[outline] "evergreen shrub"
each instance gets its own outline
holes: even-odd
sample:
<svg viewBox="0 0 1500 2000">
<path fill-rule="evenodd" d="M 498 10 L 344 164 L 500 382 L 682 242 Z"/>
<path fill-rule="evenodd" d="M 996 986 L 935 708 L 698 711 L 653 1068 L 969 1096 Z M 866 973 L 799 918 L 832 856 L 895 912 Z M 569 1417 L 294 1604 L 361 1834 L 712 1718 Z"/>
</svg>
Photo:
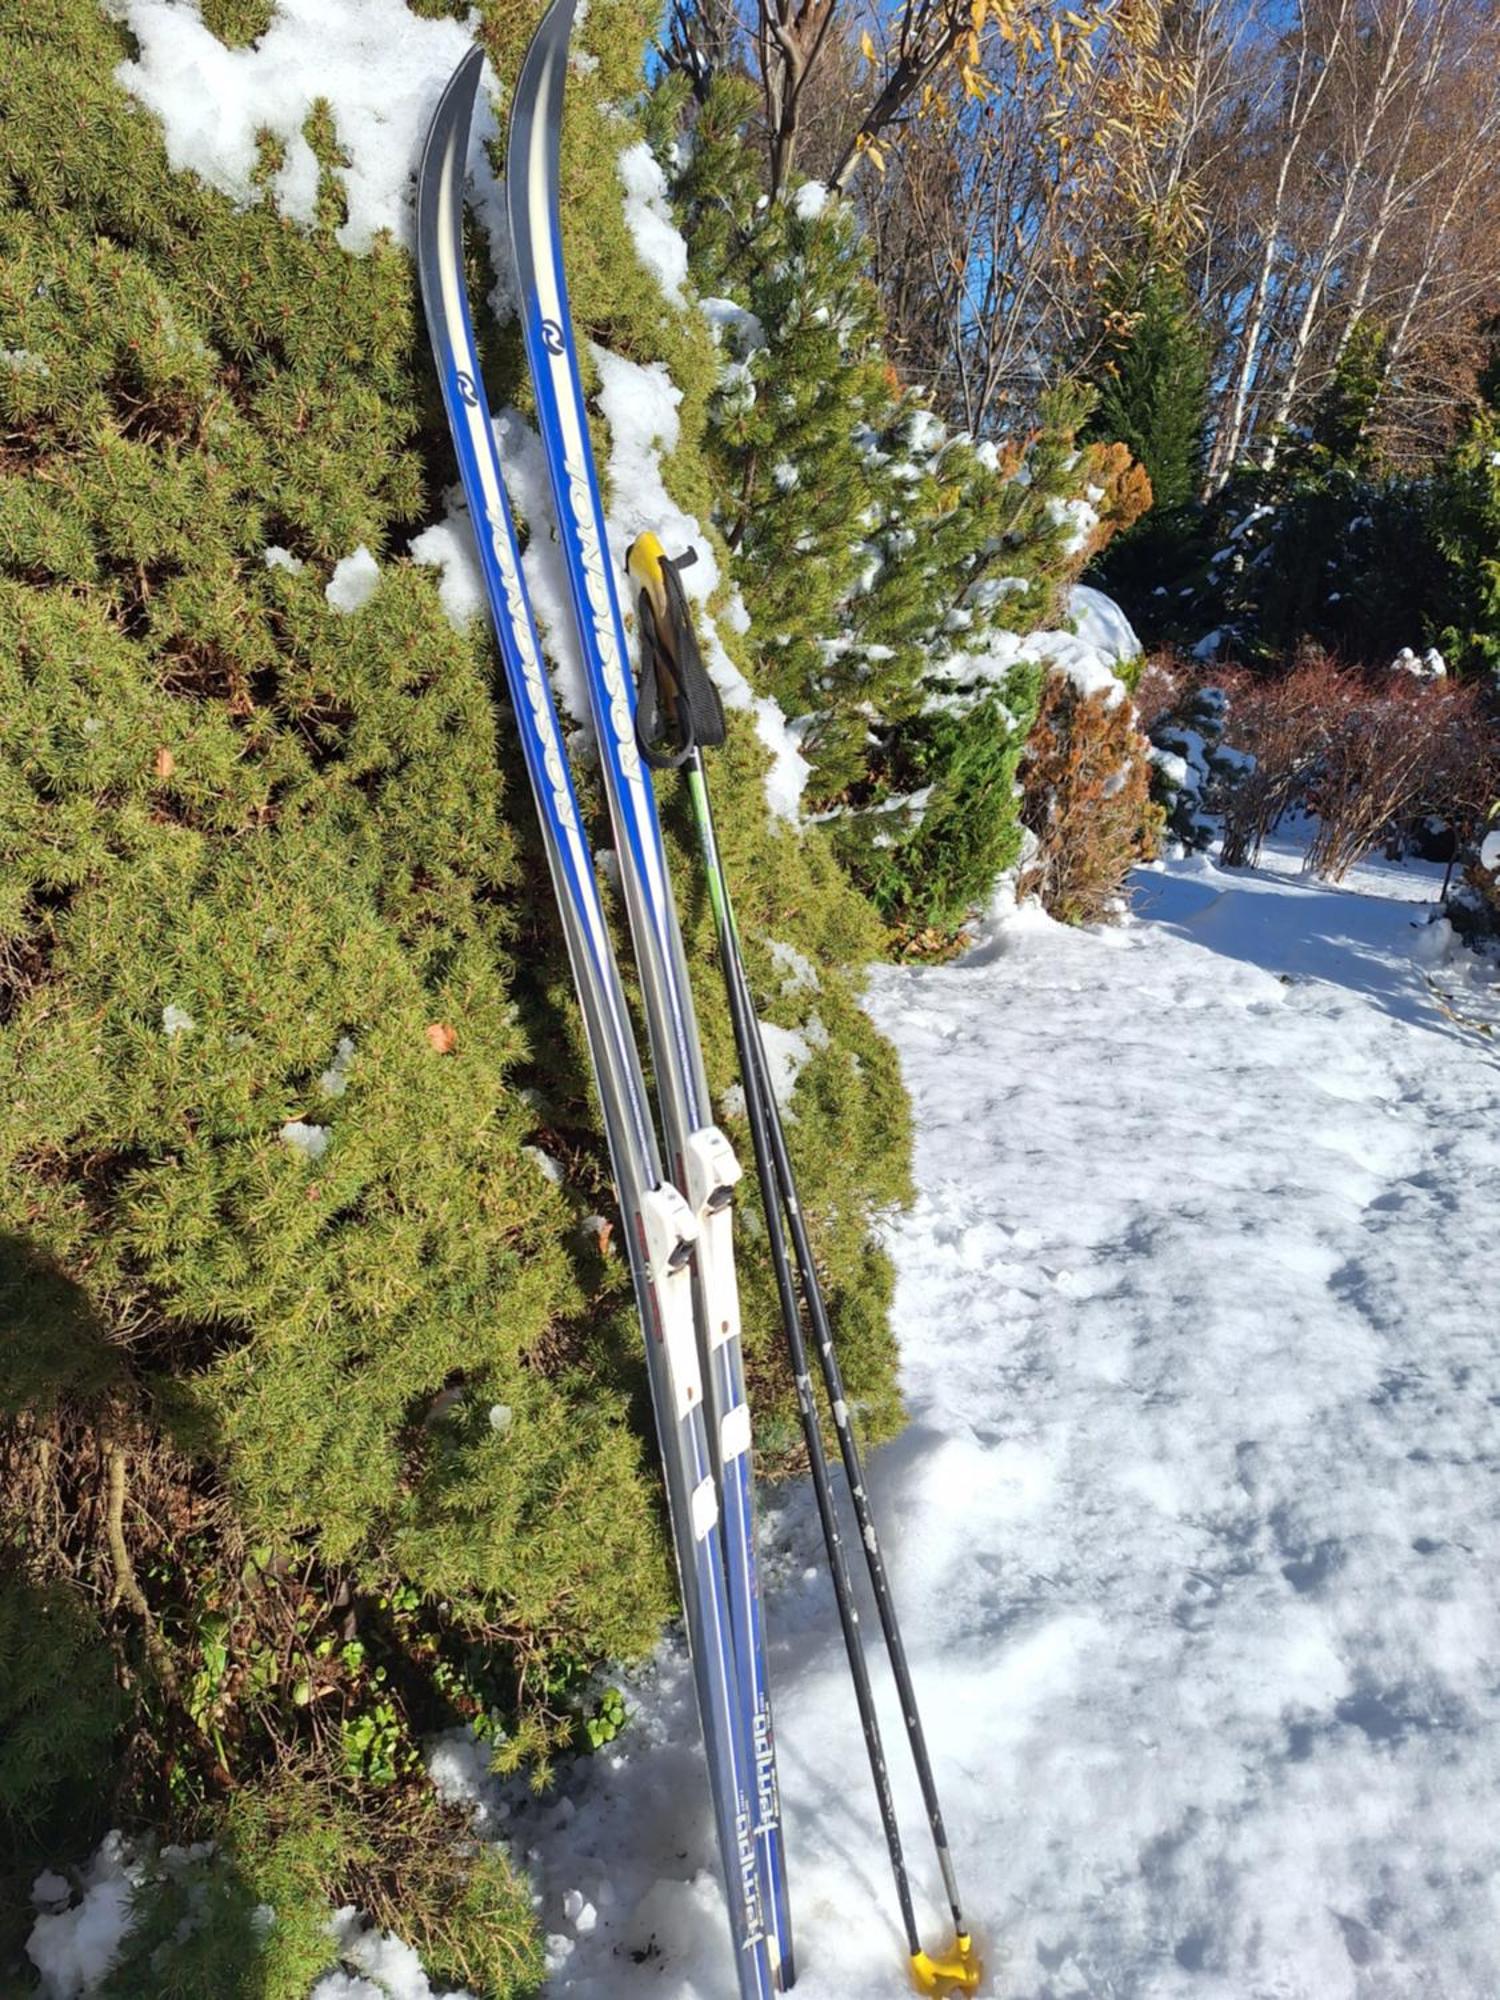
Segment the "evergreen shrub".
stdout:
<svg viewBox="0 0 1500 2000">
<path fill-rule="evenodd" d="M 1165 815 L 1152 799 L 1151 749 L 1124 688 L 1081 691 L 1066 674 L 1050 674 L 1022 766 L 1023 819 L 1034 840 L 1016 886 L 1022 895 L 1035 895 L 1052 916 L 1072 924 L 1104 921 L 1118 913 L 1126 875 L 1137 863 L 1154 857 Z"/>
<path fill-rule="evenodd" d="M 1078 445 L 1090 399 L 1064 390 L 1048 398 L 1035 433 L 999 444 L 951 432 L 918 393 L 900 384 L 885 353 L 879 304 L 855 210 L 812 186 L 770 203 L 761 198 L 752 93 L 743 78 L 719 75 L 697 101 L 677 75 L 658 85 L 648 116 L 688 240 L 693 277 L 723 327 L 725 369 L 710 409 L 709 453 L 716 478 L 715 522 L 733 550 L 758 649 L 756 676 L 794 718 L 813 771 L 808 803 L 830 819 L 839 856 L 886 916 L 903 928 L 955 927 L 1017 856 L 1022 839 L 1013 776 L 1037 709 L 1038 668 L 990 640 L 1055 623 L 1063 587 L 1104 541 L 1143 509 L 1150 495 L 1122 448 Z"/>
<path fill-rule="evenodd" d="M 620 1249 L 584 1223 L 611 1201 L 600 1129 L 543 862 L 481 625 L 454 630 L 408 541 L 441 513 L 453 466 L 406 252 L 384 237 L 363 257 L 339 248 L 338 132 L 326 104 L 307 123 L 323 171 L 317 223 L 303 228 L 262 195 L 240 206 L 169 167 L 159 126 L 114 79 L 130 38 L 90 0 L 0 0 L 0 792 L 0 1467 L 0 1561 L 99 1626 L 99 1716 L 124 1685 L 109 1792 L 131 1831 L 224 1842 L 290 1763 L 338 1794 L 372 1852 L 361 1893 L 405 1872 L 404 1934 L 435 1939 L 468 1891 L 411 1858 L 437 1838 L 416 1764 L 423 1730 L 468 1719 L 539 1776 L 580 1738 L 593 1665 L 651 1646 L 673 1606 L 635 1311 Z M 764 749 L 739 713 L 715 785 L 759 1002 L 782 1025 L 819 1031 L 792 1104 L 793 1142 L 856 1397 L 876 1437 L 900 1422 L 877 1215 L 906 1192 L 906 1110 L 893 1056 L 857 1005 L 858 977 L 883 935 L 827 848 L 767 814 Z M 584 32 L 598 68 L 572 78 L 564 177 L 570 268 L 580 327 L 619 353 L 668 365 L 683 400 L 665 473 L 677 502 L 706 512 L 712 484 L 700 441 L 718 365 L 706 323 L 666 301 L 624 229 L 619 183 L 597 169 L 633 137 L 615 107 L 637 86 L 646 23 L 634 10 L 598 7 Z M 743 1229 L 746 1326 L 764 1445 L 794 1411 L 761 1242 Z M 673 805 L 669 833 L 716 1091 L 732 1081 L 732 1042 L 711 960 L 712 925 Z M 534 1916 L 485 1861 L 471 1892 L 496 1954 L 535 1968 Z M 14 1654 L 13 1713 L 65 1713 L 57 1657 L 36 1642 Z M 379 564 L 374 594 L 344 614 L 325 595 L 335 565 L 363 546 Z M 495 399 L 525 403 L 515 331 L 484 333 Z M 496 6 L 482 28 L 501 73 L 512 75 L 532 17 Z M 264 28 L 259 0 L 216 0 L 204 18 L 236 43 Z M 481 1991 L 511 1991 L 485 1959 L 438 1956 Z M 100 1496 L 118 1469 L 126 1592 Z M 83 1857 L 34 1842 L 17 1870 Z M 790 983 L 775 949 L 790 947 L 813 971 Z M 20 1805 L 52 1779 L 15 1780 Z"/>
</svg>

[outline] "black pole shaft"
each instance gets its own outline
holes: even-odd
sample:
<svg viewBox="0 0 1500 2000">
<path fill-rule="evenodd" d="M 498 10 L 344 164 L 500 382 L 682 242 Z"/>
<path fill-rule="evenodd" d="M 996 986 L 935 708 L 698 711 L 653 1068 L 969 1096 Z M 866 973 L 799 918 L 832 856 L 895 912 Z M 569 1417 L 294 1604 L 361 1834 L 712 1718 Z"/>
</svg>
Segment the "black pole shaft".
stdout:
<svg viewBox="0 0 1500 2000">
<path fill-rule="evenodd" d="M 770 1096 L 757 1023 L 734 930 L 700 758 L 695 752 L 688 769 L 706 862 L 718 886 L 713 901 L 731 1020 L 742 1072 L 748 1123 L 763 1197 L 769 1245 L 819 1519 L 825 1541 L 841 1629 L 908 1946 L 913 1957 L 922 1949 L 854 1594 L 821 1428 L 800 1313 L 776 1191 L 779 1184 L 771 1135 L 775 1106 Z"/>
<path fill-rule="evenodd" d="M 701 793 L 709 866 L 718 873 L 724 918 L 720 926 L 727 985 L 739 994 L 739 1012 L 745 1019 L 743 1038 L 737 1021 L 735 1030 L 748 1103 L 759 1102 L 773 1173 L 768 1179 L 752 1117 L 752 1134 L 773 1245 L 780 1242 L 784 1261 L 779 1216 L 771 1223 L 777 1196 L 785 1210 L 796 1260 L 882 1630 L 897 1687 L 911 1752 L 956 1931 L 965 1931 L 954 1867 L 894 1601 L 875 1524 L 822 1288 L 802 1212 L 779 1111 L 772 1092 L 763 1044 L 752 1005 L 727 889 L 719 862 L 701 757 L 695 751 L 689 767 Z M 799 1378 L 806 1352 L 794 1300 L 791 1317 L 783 1301 L 789 1341 Z"/>
</svg>

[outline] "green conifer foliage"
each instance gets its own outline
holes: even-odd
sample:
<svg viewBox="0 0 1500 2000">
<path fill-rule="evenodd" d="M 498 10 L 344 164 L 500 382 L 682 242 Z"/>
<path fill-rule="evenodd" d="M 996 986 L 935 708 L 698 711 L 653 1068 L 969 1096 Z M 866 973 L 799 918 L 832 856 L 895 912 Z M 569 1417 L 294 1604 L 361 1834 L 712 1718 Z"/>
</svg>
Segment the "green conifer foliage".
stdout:
<svg viewBox="0 0 1500 2000">
<path fill-rule="evenodd" d="M 1038 674 L 1024 662 L 997 675 L 981 664 L 988 635 L 1045 624 L 1072 569 L 1065 508 L 1088 482 L 1087 462 L 1073 443 L 1086 406 L 1056 397 L 1037 436 L 1005 452 L 950 433 L 918 395 L 900 385 L 884 353 L 879 305 L 854 211 L 813 188 L 768 204 L 759 195 L 756 155 L 745 134 L 752 101 L 742 79 L 715 77 L 680 144 L 687 87 L 673 76 L 654 92 L 648 120 L 659 154 L 675 161 L 671 178 L 699 289 L 719 305 L 724 367 L 710 409 L 709 443 L 717 476 L 716 523 L 734 550 L 757 645 L 756 678 L 796 718 L 814 772 L 809 802 L 835 814 L 837 851 L 884 913 L 906 926 L 956 923 L 1020 850 L 1013 777 L 1037 703 Z"/>
<path fill-rule="evenodd" d="M 371 1847 L 362 1878 L 307 1867 L 275 1952 L 302 1941 L 265 1993 L 298 1992 L 330 1896 L 373 1898 L 403 1870 L 405 1919 L 454 1983 L 506 1995 L 537 1977 L 530 1901 L 494 1856 L 459 1879 L 421 1873 L 419 1729 L 481 1714 L 510 1759 L 546 1760 L 576 1734 L 576 1691 L 594 1664 L 653 1644 L 673 1602 L 627 1263 L 585 1220 L 612 1205 L 599 1121 L 542 858 L 482 624 L 454 631 L 407 541 L 439 514 L 453 467 L 406 254 L 386 240 L 360 258 L 340 250 L 339 131 L 325 104 L 306 128 L 325 170 L 316 226 L 297 226 L 265 197 L 242 208 L 168 168 L 159 126 L 113 81 L 127 38 L 90 0 L 0 0 L 0 1306 L 0 1464 L 59 1468 L 48 1424 L 78 1443 L 72 1467 L 122 1466 L 133 1591 L 123 1594 L 94 1484 L 59 1544 L 22 1503 L 0 1511 L 0 1551 L 30 1589 L 83 1588 L 110 1641 L 95 1657 L 133 1692 L 136 1757 L 117 1777 L 124 1821 L 243 1846 L 212 1935 L 238 1935 L 289 1835 L 281 1817 L 258 1844 L 224 1818 L 266 1800 L 289 1762 L 336 1788 Z M 876 1213 L 906 1193 L 906 1109 L 893 1057 L 858 1007 L 856 983 L 882 932 L 823 844 L 768 818 L 765 750 L 738 713 L 715 782 L 759 999 L 769 1019 L 814 1033 L 791 1111 L 804 1192 L 825 1258 L 851 1385 L 876 1436 L 900 1422 Z M 672 371 L 681 435 L 663 470 L 679 503 L 707 518 L 713 485 L 701 441 L 718 364 L 708 323 L 667 300 L 625 231 L 619 183 L 601 169 L 634 135 L 615 107 L 637 88 L 645 17 L 600 0 L 585 36 L 598 65 L 571 84 L 563 178 L 568 252 L 580 336 Z M 763 1446 L 790 1439 L 793 1407 L 762 1244 L 742 1229 L 748 1342 Z M 733 1082 L 732 1046 L 682 814 L 671 801 L 669 832 L 715 1091 Z M 526 402 L 516 330 L 482 329 L 495 400 Z M 369 600 L 345 613 L 326 594 L 334 566 L 363 545 L 379 565 Z M 503 74 L 512 74 L 534 12 L 494 7 L 484 34 Z M 204 17 L 235 43 L 263 32 L 262 0 L 216 0 Z M 216 1950 L 207 1928 L 173 1977 L 201 1992 Z M 50 1699 L 50 1668 L 25 1668 L 15 1700 Z M 169 1881 L 144 1944 L 176 1933 Z M 815 967 L 812 983 L 786 981 L 783 945 Z M 137 1502 L 138 1482 L 170 1462 L 170 1481 Z"/>
<path fill-rule="evenodd" d="M 503 899 L 517 871 L 475 637 L 454 636 L 420 573 L 390 567 L 367 608 L 344 617 L 324 597 L 328 558 L 364 541 L 382 549 L 421 498 L 408 266 L 391 248 L 355 260 L 261 206 L 239 214 L 167 173 L 152 123 L 127 109 L 108 80 L 114 32 L 77 9 L 76 71 L 101 128 L 89 170 L 49 183 L 48 119 L 61 113 L 56 37 L 15 36 L 6 142 L 15 197 L 4 215 L 3 344 L 36 360 L 0 378 L 7 428 L 26 439 L 25 462 L 8 471 L 0 674 L 5 738 L 6 953 L 16 965 L 4 1038 L 6 1223 L 86 1267 L 95 1299 L 150 1333 L 137 1383 L 184 1439 L 217 1455 L 255 1533 L 314 1534 L 329 1559 L 373 1558 L 433 1452 L 412 1425 L 449 1378 L 536 1415 L 540 1433 L 575 1423 L 594 1485 L 550 1519 L 580 1551 L 647 1538 L 646 1483 L 605 1444 L 621 1408 L 528 1367 L 528 1354 L 576 1300 L 557 1197 L 519 1150 L 532 1116 L 508 1075 L 527 1052 L 513 1008 Z M 581 1646 L 646 1636 L 623 1565 L 574 1602 Z M 503 1600 L 518 1592 L 530 1566 L 490 1536 L 488 1588 Z M 531 1458 L 524 1424 L 511 1452 L 533 1466 L 538 1516 L 556 1494 L 556 1450 Z M 298 571 L 265 562 L 273 536 L 292 547 Z M 432 1023 L 452 1026 L 452 1050 L 432 1046 Z"/>
<path fill-rule="evenodd" d="M 1491 397 L 1475 414 L 1467 433 L 1454 450 L 1432 492 L 1433 539 L 1442 560 L 1445 584 L 1436 641 L 1451 663 L 1462 670 L 1500 672 L 1500 392 L 1500 367 L 1491 363 Z"/>
<path fill-rule="evenodd" d="M 1355 473 L 1369 473 L 1376 465 L 1376 448 L 1371 429 L 1385 380 L 1386 332 L 1377 323 L 1364 319 L 1356 322 L 1311 418 L 1309 448 L 1324 464 L 1346 467 Z"/>
<path fill-rule="evenodd" d="M 1103 441 L 1122 441 L 1149 476 L 1155 509 L 1168 515 L 1187 506 L 1197 493 L 1206 422 L 1208 381 L 1208 345 L 1181 271 L 1149 255 L 1122 272 L 1105 290 L 1100 348 L 1087 377 L 1098 392 L 1089 434 Z"/>
</svg>

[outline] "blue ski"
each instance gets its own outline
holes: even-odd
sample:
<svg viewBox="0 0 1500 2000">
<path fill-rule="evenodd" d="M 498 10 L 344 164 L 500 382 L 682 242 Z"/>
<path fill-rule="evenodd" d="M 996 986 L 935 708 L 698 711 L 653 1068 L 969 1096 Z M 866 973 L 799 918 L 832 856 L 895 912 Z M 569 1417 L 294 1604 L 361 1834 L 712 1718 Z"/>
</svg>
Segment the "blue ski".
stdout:
<svg viewBox="0 0 1500 2000">
<path fill-rule="evenodd" d="M 763 1621 L 757 1573 L 750 1417 L 745 1392 L 732 1237 L 732 1193 L 741 1168 L 715 1125 L 650 775 L 637 746 L 634 693 L 572 330 L 561 247 L 559 188 L 560 135 L 569 41 L 577 0 L 553 0 L 527 50 L 510 105 L 505 191 L 524 334 L 586 673 L 592 714 L 642 991 L 668 1161 L 700 1224 L 694 1252 L 694 1293 L 712 1441 L 724 1516 L 724 1540 L 736 1665 L 747 1707 L 748 1749 L 755 1776 L 756 1837 L 776 1985 L 790 1988 L 794 1971 Z"/>
<path fill-rule="evenodd" d="M 693 1205 L 663 1171 L 643 1077 L 526 589 L 479 367 L 463 272 L 462 205 L 468 138 L 484 54 L 476 48 L 453 75 L 434 115 L 419 171 L 417 232 L 420 279 L 432 347 L 474 530 L 490 613 L 539 821 L 589 1044 L 645 1344 L 742 2000 L 767 2000 L 772 1989 L 771 1952 L 763 1916 L 757 1826 L 765 1818 L 747 1705 L 741 1691 L 736 1618 L 728 1579 L 743 1570 L 743 1556 L 727 1559 L 717 1480 L 722 1427 L 711 1443 L 697 1318 L 703 1286 L 695 1259 L 705 1205 L 714 1215 L 724 1164 L 701 1146 L 686 1160 L 677 1148 L 677 1173 L 713 1180 L 708 1201 Z M 736 1513 L 728 1530 L 739 1541 L 745 1526 Z M 657 837 L 654 879 L 665 886 Z"/>
</svg>

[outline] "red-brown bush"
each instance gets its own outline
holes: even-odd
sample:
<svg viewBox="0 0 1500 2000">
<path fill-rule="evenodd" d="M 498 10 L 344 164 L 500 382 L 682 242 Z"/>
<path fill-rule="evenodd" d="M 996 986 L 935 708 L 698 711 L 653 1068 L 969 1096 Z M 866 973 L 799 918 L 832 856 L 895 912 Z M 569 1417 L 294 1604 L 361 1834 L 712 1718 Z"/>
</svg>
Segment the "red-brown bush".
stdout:
<svg viewBox="0 0 1500 2000">
<path fill-rule="evenodd" d="M 1063 674 L 1053 674 L 1048 680 L 1021 770 L 1023 820 L 1038 844 L 1018 883 L 1022 894 L 1036 894 L 1050 914 L 1070 924 L 1098 921 L 1111 915 L 1129 867 L 1155 853 L 1163 814 L 1151 803 L 1149 745 L 1141 733 L 1131 701 L 1102 690 L 1083 696 Z"/>
<path fill-rule="evenodd" d="M 1355 670 L 1321 654 L 1307 654 L 1286 673 L 1272 679 L 1231 668 L 1215 668 L 1212 678 L 1231 698 L 1225 740 L 1256 758 L 1254 768 L 1239 773 L 1226 788 L 1221 862 L 1228 866 L 1253 865 L 1267 836 L 1294 805 L 1305 808 L 1315 820 L 1304 864 L 1309 871 L 1338 882 L 1363 855 L 1426 815 L 1440 817 L 1461 830 L 1480 816 L 1494 795 L 1500 764 L 1500 740 L 1480 686 L 1446 679 L 1425 681 L 1402 670 Z"/>
</svg>

